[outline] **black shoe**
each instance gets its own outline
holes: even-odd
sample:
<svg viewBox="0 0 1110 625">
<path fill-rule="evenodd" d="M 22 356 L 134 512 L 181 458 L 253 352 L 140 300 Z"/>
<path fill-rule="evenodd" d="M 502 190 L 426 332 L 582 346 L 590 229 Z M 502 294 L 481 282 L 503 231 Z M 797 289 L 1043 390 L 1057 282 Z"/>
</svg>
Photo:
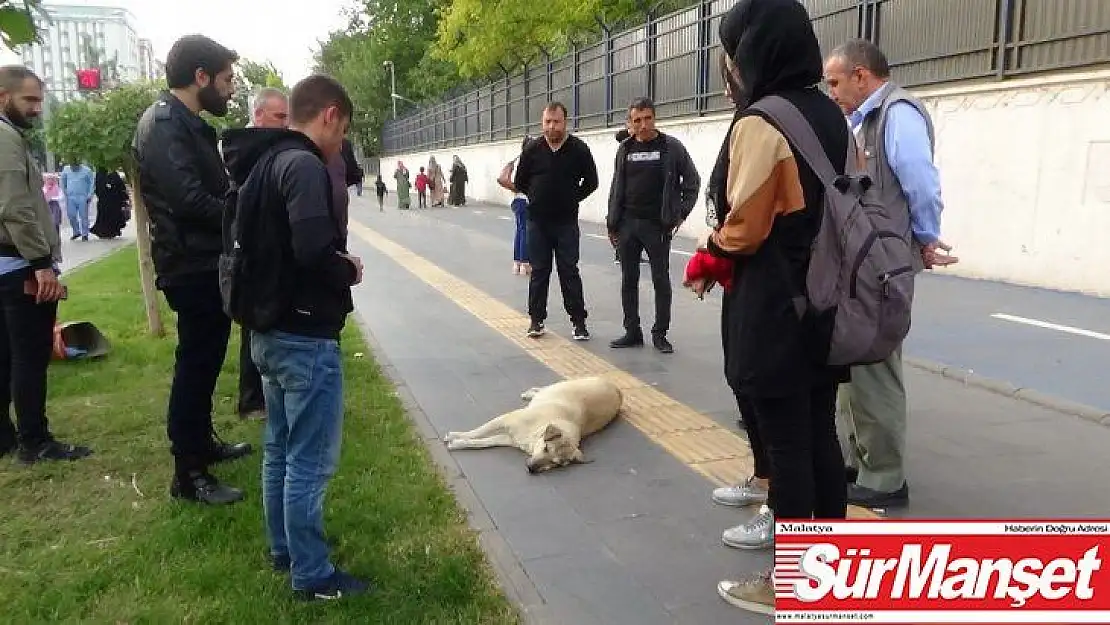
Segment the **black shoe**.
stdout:
<svg viewBox="0 0 1110 625">
<path fill-rule="evenodd" d="M 76 234 L 70 237 L 70 241 L 75 241 L 80 238 L 80 235 Z"/>
<path fill-rule="evenodd" d="M 175 477 L 171 485 L 171 497 L 211 505 L 228 505 L 242 500 L 245 496 L 241 490 L 226 485 L 220 484 L 216 478 L 206 472 L 198 471 L 191 471 L 188 475 Z"/>
<path fill-rule="evenodd" d="M 64 443 L 52 439 L 32 447 L 21 446 L 18 451 L 18 458 L 21 463 L 28 465 L 43 461 L 72 461 L 84 458 L 92 454 L 92 450 L 88 447 Z"/>
<path fill-rule="evenodd" d="M 616 349 L 642 346 L 644 343 L 643 333 L 637 332 L 626 331 L 624 335 L 610 342 L 610 347 Z"/>
<path fill-rule="evenodd" d="M 849 504 L 870 508 L 893 508 L 906 506 L 909 501 L 908 484 L 904 483 L 900 488 L 892 492 L 882 492 L 863 487 L 851 482 L 847 490 L 847 500 Z"/>
<path fill-rule="evenodd" d="M 673 353 L 674 349 L 672 344 L 668 340 L 664 334 L 654 334 L 652 340 L 654 348 L 662 353 L 668 354 Z"/>
<path fill-rule="evenodd" d="M 573 329 L 572 338 L 577 341 L 586 341 L 590 339 L 590 334 L 584 322 L 573 322 Z"/>
<path fill-rule="evenodd" d="M 347 573 L 336 569 L 332 576 L 321 583 L 308 588 L 294 590 L 295 595 L 300 599 L 305 601 L 324 600 L 335 600 L 363 594 L 371 590 L 370 584 Z"/>
<path fill-rule="evenodd" d="M 847 484 L 853 484 L 857 481 L 859 473 L 859 469 L 854 467 L 845 467 L 846 479 Z"/>
<path fill-rule="evenodd" d="M 532 338 L 536 338 L 540 337 L 544 335 L 546 330 L 545 329 L 544 322 L 540 321 L 532 321 L 527 331 L 527 335 Z"/>
<path fill-rule="evenodd" d="M 214 464 L 222 462 L 234 460 L 251 454 L 253 450 L 252 445 L 246 442 L 231 444 L 224 442 L 213 430 L 211 440 L 204 458 L 207 464 Z"/>
</svg>

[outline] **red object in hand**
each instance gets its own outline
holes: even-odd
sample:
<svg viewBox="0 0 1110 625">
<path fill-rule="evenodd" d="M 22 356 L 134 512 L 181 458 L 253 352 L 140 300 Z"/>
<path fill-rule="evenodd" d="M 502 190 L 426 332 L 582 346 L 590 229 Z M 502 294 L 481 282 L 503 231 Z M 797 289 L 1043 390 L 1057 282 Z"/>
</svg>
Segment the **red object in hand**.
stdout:
<svg viewBox="0 0 1110 625">
<path fill-rule="evenodd" d="M 727 291 L 731 289 L 733 273 L 733 261 L 725 258 L 714 256 L 706 250 L 698 250 L 689 261 L 685 270 L 685 282 L 691 282 L 706 279 L 719 283 Z"/>
</svg>

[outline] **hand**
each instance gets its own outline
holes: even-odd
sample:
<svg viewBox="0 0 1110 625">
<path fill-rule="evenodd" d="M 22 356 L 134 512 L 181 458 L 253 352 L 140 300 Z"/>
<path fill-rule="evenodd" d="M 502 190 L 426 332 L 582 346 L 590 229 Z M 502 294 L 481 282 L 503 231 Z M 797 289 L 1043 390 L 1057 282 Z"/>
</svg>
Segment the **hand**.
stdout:
<svg viewBox="0 0 1110 625">
<path fill-rule="evenodd" d="M 614 230 L 609 230 L 607 233 L 609 241 L 614 248 L 618 247 L 619 239 L 619 233 Z"/>
<path fill-rule="evenodd" d="M 684 281 L 683 286 L 693 291 L 698 299 L 704 299 L 704 295 L 709 292 L 714 284 L 714 281 L 708 278 L 698 279 L 700 280 L 688 281 Z"/>
<path fill-rule="evenodd" d="M 37 304 L 60 301 L 65 293 L 65 287 L 58 281 L 57 276 L 52 268 L 35 270 L 34 276 L 37 287 L 35 298 Z"/>
<path fill-rule="evenodd" d="M 351 286 L 360 284 L 363 278 L 363 265 L 359 257 L 348 254 L 341 253 L 340 255 L 353 265 L 356 270 L 356 277 Z"/>
<path fill-rule="evenodd" d="M 710 238 L 714 231 L 713 229 L 708 229 L 698 238 L 696 250 L 708 250 L 708 242 Z"/>
<path fill-rule="evenodd" d="M 942 267 L 958 263 L 959 261 L 958 257 L 947 254 L 953 247 L 938 239 L 934 242 L 923 246 L 921 253 L 924 265 L 926 269 L 931 269 L 935 267 Z"/>
</svg>

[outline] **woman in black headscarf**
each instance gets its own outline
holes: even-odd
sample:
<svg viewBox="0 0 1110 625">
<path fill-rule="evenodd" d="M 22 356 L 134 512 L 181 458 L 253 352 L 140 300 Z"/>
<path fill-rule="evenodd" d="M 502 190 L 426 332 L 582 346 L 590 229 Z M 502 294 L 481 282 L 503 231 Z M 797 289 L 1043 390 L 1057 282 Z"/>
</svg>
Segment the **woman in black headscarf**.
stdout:
<svg viewBox="0 0 1110 625">
<path fill-rule="evenodd" d="M 96 218 L 90 232 L 102 239 L 112 239 L 120 236 L 127 222 L 127 215 L 126 211 L 130 201 L 126 186 L 118 172 L 97 171 L 94 184 L 97 201 Z"/>
<path fill-rule="evenodd" d="M 804 287 L 812 242 L 818 228 L 824 190 L 818 178 L 771 121 L 745 107 L 737 113 L 718 160 L 717 170 L 725 172 L 714 191 L 719 226 L 707 233 L 700 245 L 712 254 L 734 259 L 733 279 L 724 316 L 726 373 L 730 386 L 750 400 L 755 426 L 771 463 L 768 505 L 749 526 L 755 536 L 772 537 L 774 519 L 844 518 L 846 511 L 845 471 L 834 420 L 836 389 L 847 370 L 825 366 L 832 324 L 830 316 L 796 315 L 794 301 Z M 719 34 L 740 101 L 753 103 L 770 94 L 784 97 L 797 107 L 812 126 L 835 167 L 842 173 L 849 142 L 847 125 L 838 106 L 816 88 L 822 77 L 822 56 L 806 9 L 796 0 L 741 0 L 722 18 Z M 770 570 L 747 582 L 721 582 L 718 593 L 735 606 L 768 614 L 773 612 L 774 592 Z"/>
</svg>

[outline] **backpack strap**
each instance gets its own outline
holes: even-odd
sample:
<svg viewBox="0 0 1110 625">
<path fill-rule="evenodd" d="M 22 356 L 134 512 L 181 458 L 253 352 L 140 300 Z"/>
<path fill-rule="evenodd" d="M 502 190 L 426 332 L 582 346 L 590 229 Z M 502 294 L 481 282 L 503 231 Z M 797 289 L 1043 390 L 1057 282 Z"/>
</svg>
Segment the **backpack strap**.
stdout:
<svg viewBox="0 0 1110 625">
<path fill-rule="evenodd" d="M 764 113 L 774 120 L 788 140 L 796 146 L 805 160 L 825 185 L 832 185 L 838 176 L 823 147 L 810 124 L 792 102 L 780 96 L 770 94 L 750 106 L 751 109 Z M 853 137 L 849 136 L 845 165 L 848 172 L 856 148 Z"/>
</svg>

